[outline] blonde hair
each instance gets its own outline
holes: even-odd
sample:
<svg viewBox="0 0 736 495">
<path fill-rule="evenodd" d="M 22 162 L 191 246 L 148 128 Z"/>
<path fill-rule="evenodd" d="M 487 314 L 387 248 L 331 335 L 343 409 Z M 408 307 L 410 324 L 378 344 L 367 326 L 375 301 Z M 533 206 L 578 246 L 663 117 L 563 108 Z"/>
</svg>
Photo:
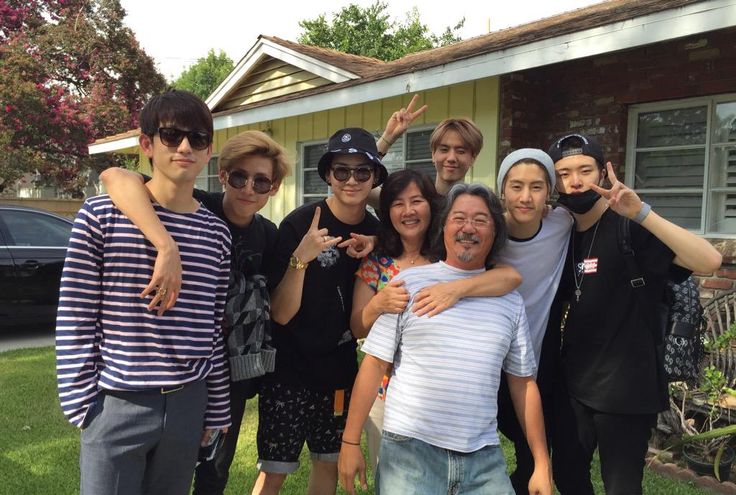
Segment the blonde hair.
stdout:
<svg viewBox="0 0 736 495">
<path fill-rule="evenodd" d="M 458 133 L 462 141 L 471 153 L 473 157 L 477 157 L 483 146 L 483 137 L 481 131 L 474 122 L 466 118 L 450 118 L 442 121 L 433 131 L 430 138 L 430 148 L 433 153 L 438 148 L 442 139 L 448 131 L 453 130 Z"/>
<path fill-rule="evenodd" d="M 238 134 L 229 139 L 220 152 L 218 159 L 218 168 L 222 171 L 229 171 L 237 163 L 250 156 L 263 156 L 271 159 L 273 167 L 272 171 L 273 175 L 272 180 L 279 185 L 284 178 L 291 173 L 292 163 L 284 148 L 265 133 L 260 131 L 250 130 Z"/>
</svg>

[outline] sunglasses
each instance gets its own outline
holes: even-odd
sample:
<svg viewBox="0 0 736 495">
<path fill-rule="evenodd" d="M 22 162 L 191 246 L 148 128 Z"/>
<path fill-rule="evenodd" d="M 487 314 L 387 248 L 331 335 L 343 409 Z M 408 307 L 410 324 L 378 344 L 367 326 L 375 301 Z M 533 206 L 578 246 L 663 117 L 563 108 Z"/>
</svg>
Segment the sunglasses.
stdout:
<svg viewBox="0 0 736 495">
<path fill-rule="evenodd" d="M 250 179 L 253 191 L 258 194 L 265 194 L 271 191 L 273 186 L 272 180 L 263 175 L 256 175 L 250 178 L 246 173 L 239 170 L 234 170 L 227 173 L 227 183 L 232 187 L 238 189 L 244 188 Z"/>
<path fill-rule="evenodd" d="M 160 127 L 157 131 L 162 142 L 165 146 L 172 147 L 178 147 L 186 136 L 190 147 L 197 150 L 204 150 L 211 144 L 211 138 L 210 134 L 204 131 L 186 131 L 172 127 Z"/>
<path fill-rule="evenodd" d="M 363 167 L 351 168 L 344 166 L 334 166 L 332 170 L 333 177 L 340 182 L 347 182 L 351 176 L 358 182 L 365 182 L 371 179 L 373 172 L 373 167 Z"/>
</svg>

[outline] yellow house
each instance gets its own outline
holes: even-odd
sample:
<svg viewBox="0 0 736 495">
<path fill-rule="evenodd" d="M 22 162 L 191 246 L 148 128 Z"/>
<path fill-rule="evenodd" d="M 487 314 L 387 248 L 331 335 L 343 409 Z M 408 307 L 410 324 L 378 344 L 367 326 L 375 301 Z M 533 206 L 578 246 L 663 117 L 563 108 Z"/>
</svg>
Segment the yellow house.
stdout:
<svg viewBox="0 0 736 495">
<path fill-rule="evenodd" d="M 207 101 L 215 119 L 214 157 L 196 185 L 205 190 L 219 190 L 216 155 L 228 138 L 249 128 L 266 131 L 292 154 L 296 164 L 294 171 L 262 213 L 277 223 L 296 206 L 328 195 L 327 185 L 316 175 L 316 164 L 331 133 L 342 127 L 363 127 L 379 136 L 390 114 L 406 105 L 415 93 L 428 110 L 384 159 L 389 168 L 416 167 L 434 173 L 428 141 L 432 129 L 444 118 L 463 116 L 475 121 L 484 135 L 484 147 L 467 179 L 494 185 L 497 162 L 511 149 L 526 146 L 545 147 L 553 135 L 572 130 L 600 135 L 614 162 L 632 168 L 634 159 L 624 155 L 623 150 L 634 149 L 621 131 L 637 100 L 628 88 L 642 85 L 636 76 L 612 86 L 606 64 L 630 58 L 648 48 L 710 31 L 734 28 L 734 0 L 613 0 L 543 20 L 407 56 L 391 63 L 300 44 L 268 36 L 261 36 Z M 137 153 L 137 130 L 96 141 L 90 147 L 90 153 Z M 587 66 L 602 68 L 597 80 L 588 75 Z M 570 82 L 562 78 L 573 69 L 581 73 Z M 140 159 L 140 167 L 145 172 L 148 160 Z M 627 174 L 627 182 L 634 181 L 635 173 Z"/>
</svg>

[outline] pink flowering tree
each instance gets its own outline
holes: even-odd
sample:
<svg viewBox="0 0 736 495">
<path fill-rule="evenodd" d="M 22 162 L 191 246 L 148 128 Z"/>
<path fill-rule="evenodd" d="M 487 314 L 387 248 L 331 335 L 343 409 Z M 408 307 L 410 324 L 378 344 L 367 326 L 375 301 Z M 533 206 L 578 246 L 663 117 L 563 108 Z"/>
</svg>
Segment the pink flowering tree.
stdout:
<svg viewBox="0 0 736 495">
<path fill-rule="evenodd" d="M 123 158 L 107 156 L 88 156 L 87 145 L 96 139 L 129 130 L 137 126 L 137 115 L 147 99 L 165 88 L 166 82 L 155 68 L 153 61 L 139 46 L 132 32 L 123 25 L 124 11 L 117 0 L 0 0 L 0 190 L 10 186 L 27 173 L 34 173 L 39 185 L 54 185 L 74 196 L 82 196 L 88 170 L 100 170 L 112 165 L 119 165 Z"/>
</svg>

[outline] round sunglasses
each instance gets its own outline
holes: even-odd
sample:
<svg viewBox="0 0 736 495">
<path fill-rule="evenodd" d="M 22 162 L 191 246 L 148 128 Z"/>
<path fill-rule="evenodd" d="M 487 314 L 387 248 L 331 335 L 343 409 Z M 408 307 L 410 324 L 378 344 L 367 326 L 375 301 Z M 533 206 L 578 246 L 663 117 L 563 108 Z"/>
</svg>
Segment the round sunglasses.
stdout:
<svg viewBox="0 0 736 495">
<path fill-rule="evenodd" d="M 351 176 L 358 182 L 365 182 L 371 179 L 373 172 L 373 167 L 369 167 L 363 166 L 355 168 L 351 168 L 346 166 L 333 166 L 332 171 L 333 177 L 340 182 L 347 182 Z"/>
<path fill-rule="evenodd" d="M 191 148 L 197 150 L 205 150 L 211 143 L 211 138 L 210 134 L 204 131 L 187 131 L 172 127 L 160 127 L 157 131 L 162 142 L 165 146 L 172 147 L 178 147 L 185 137 L 186 137 Z"/>
<path fill-rule="evenodd" d="M 251 186 L 254 192 L 258 194 L 265 194 L 271 191 L 273 186 L 273 181 L 264 175 L 257 175 L 250 177 L 244 172 L 240 170 L 233 170 L 227 173 L 227 182 L 232 188 L 241 189 L 245 187 L 249 180 L 251 181 Z"/>
</svg>

